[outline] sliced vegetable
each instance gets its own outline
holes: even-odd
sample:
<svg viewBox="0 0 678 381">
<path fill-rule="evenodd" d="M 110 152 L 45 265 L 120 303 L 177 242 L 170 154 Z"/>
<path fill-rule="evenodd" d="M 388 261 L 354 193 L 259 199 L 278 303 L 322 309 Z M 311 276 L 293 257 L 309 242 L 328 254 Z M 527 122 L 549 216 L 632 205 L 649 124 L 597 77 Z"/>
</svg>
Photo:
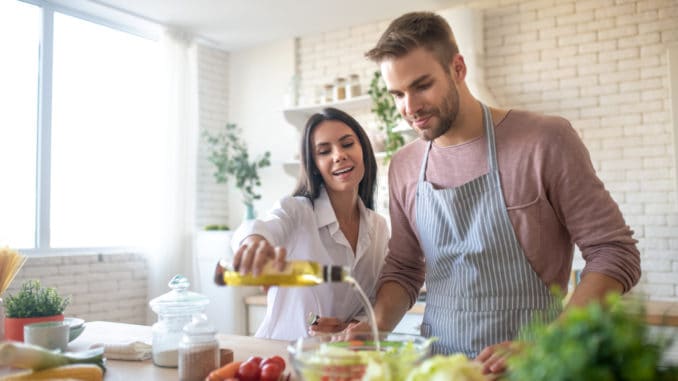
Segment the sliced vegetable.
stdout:
<svg viewBox="0 0 678 381">
<path fill-rule="evenodd" d="M 92 364 L 73 364 L 71 365 L 67 365 L 55 367 L 39 371 L 27 371 L 2 377 L 0 381 L 28 381 L 57 380 L 64 379 L 84 381 L 103 381 L 103 371 L 99 366 Z"/>
<path fill-rule="evenodd" d="M 239 368 L 242 363 L 241 361 L 236 361 L 228 364 L 211 372 L 210 373 L 207 378 L 207 381 L 221 381 L 230 378 L 234 378 Z"/>
<path fill-rule="evenodd" d="M 463 354 L 456 354 L 448 356 L 437 355 L 426 360 L 412 370 L 407 377 L 406 381 L 446 381 L 450 380 L 461 381 L 484 381 L 488 379 L 482 373 L 481 366 L 477 363 L 470 360 Z"/>
<path fill-rule="evenodd" d="M 105 371 L 103 351 L 103 347 L 97 348 L 82 352 L 64 353 L 58 353 L 49 351 L 38 346 L 16 342 L 5 342 L 0 344 L 0 366 L 8 366 L 18 368 L 31 369 L 35 371 L 71 364 L 93 364 Z"/>
</svg>

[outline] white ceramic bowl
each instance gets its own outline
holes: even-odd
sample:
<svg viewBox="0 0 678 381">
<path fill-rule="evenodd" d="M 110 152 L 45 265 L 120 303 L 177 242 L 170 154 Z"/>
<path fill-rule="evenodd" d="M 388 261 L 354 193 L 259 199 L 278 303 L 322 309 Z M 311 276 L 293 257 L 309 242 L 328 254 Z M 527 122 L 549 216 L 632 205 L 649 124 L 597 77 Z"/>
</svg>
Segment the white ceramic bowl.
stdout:
<svg viewBox="0 0 678 381">
<path fill-rule="evenodd" d="M 79 318 L 69 317 L 64 318 L 64 322 L 68 324 L 70 328 L 69 333 L 69 342 L 74 340 L 84 331 L 85 327 L 84 320 Z"/>
</svg>

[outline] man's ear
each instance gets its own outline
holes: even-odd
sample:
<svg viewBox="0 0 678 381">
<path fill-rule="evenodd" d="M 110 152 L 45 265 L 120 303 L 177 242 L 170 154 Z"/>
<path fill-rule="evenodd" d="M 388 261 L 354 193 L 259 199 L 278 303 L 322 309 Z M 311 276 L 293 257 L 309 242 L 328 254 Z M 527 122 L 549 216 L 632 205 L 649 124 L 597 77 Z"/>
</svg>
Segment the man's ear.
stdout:
<svg viewBox="0 0 678 381">
<path fill-rule="evenodd" d="M 464 59 L 462 55 L 458 53 L 454 56 L 450 65 L 450 71 L 453 79 L 457 81 L 464 80 L 466 75 L 466 65 Z"/>
</svg>

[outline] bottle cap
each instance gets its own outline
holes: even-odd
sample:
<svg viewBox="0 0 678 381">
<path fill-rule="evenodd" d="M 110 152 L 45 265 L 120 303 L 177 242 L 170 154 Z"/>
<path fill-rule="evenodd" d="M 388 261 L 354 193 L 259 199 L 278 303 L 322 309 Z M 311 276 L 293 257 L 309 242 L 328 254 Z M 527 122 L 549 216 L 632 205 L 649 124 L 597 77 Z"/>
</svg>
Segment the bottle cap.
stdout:
<svg viewBox="0 0 678 381">
<path fill-rule="evenodd" d="M 335 266 L 332 265 L 324 267 L 323 276 L 323 282 L 338 282 L 343 280 L 344 274 L 348 273 L 348 269 L 342 266 Z"/>
</svg>

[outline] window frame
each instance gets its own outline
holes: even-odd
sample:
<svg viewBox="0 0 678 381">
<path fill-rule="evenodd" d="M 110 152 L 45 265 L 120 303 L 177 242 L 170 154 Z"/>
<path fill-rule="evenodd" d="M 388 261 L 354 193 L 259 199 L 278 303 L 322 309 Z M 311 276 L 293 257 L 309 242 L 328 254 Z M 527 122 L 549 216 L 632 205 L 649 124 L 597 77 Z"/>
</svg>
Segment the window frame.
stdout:
<svg viewBox="0 0 678 381">
<path fill-rule="evenodd" d="M 74 2 L 70 0 L 16 0 L 40 7 L 41 15 L 40 50 L 38 68 L 38 117 L 36 149 L 37 153 L 36 166 L 36 204 L 34 248 L 20 248 L 23 254 L 45 256 L 91 254 L 104 254 L 126 252 L 137 252 L 139 248 L 122 246 L 113 247 L 50 248 L 51 143 L 52 124 L 52 81 L 54 30 L 54 14 L 60 13 L 158 42 L 165 28 L 161 24 L 123 11 L 85 0 Z"/>
</svg>

